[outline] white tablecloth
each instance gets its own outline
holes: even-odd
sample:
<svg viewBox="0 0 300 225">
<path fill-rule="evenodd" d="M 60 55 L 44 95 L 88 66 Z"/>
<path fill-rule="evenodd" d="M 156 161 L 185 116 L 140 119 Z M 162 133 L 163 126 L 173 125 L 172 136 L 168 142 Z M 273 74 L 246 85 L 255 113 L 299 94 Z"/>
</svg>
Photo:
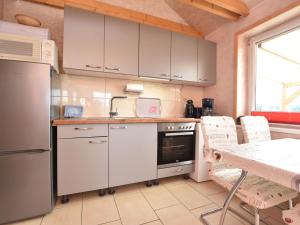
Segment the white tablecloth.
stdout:
<svg viewBox="0 0 300 225">
<path fill-rule="evenodd" d="M 300 192 L 300 140 L 296 139 L 280 139 L 269 141 L 256 143 L 242 144 L 226 149 L 213 149 L 213 155 L 220 156 L 219 160 L 235 167 L 248 171 L 248 172 L 288 187 Z"/>
</svg>

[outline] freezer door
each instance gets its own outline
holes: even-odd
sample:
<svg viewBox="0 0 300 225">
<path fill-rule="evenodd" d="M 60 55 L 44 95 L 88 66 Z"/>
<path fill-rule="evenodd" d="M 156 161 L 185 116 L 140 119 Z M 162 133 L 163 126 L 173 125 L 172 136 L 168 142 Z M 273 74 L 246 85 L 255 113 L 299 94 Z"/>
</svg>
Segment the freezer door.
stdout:
<svg viewBox="0 0 300 225">
<path fill-rule="evenodd" d="M 5 60 L 0 60 L 0 119 L 0 152 L 7 151 L 13 151 L 31 149 L 50 149 L 50 69 L 51 71 L 50 65 L 25 62 L 20 62 Z"/>
<path fill-rule="evenodd" d="M 35 150 L 37 151 L 26 151 L 15 154 L 0 154 L 0 200 L 0 224 L 45 214 L 51 211 L 52 207 L 51 183 L 50 160 L 51 160 L 50 155 L 51 151 Z"/>
</svg>

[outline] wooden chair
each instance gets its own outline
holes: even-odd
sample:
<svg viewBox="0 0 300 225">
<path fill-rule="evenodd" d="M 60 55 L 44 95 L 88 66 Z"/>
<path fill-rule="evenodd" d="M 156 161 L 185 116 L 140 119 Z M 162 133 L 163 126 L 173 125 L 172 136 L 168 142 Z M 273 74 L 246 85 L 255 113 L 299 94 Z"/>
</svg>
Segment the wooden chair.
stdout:
<svg viewBox="0 0 300 225">
<path fill-rule="evenodd" d="M 208 116 L 206 117 L 202 117 L 201 124 L 205 142 L 205 157 L 211 164 L 209 170 L 209 174 L 212 180 L 227 189 L 230 190 L 239 178 L 241 174 L 241 170 L 237 168 L 234 168 L 222 162 L 217 162 L 214 158 L 213 149 L 227 148 L 238 144 L 235 121 L 230 117 L 220 116 L 216 116 L 212 117 Z M 294 198 L 298 195 L 296 192 L 285 187 L 257 176 L 249 174 L 239 188 L 236 196 L 253 208 L 255 217 L 255 225 L 259 225 L 260 221 L 259 210 L 272 207 Z M 207 225 L 208 223 L 204 220 Z"/>
</svg>

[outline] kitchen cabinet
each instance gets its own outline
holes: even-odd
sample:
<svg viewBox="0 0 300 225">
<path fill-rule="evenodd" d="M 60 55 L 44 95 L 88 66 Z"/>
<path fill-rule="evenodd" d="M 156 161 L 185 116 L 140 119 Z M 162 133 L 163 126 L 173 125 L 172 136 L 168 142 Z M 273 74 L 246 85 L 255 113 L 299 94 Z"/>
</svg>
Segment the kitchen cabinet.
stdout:
<svg viewBox="0 0 300 225">
<path fill-rule="evenodd" d="M 171 57 L 171 79 L 174 80 L 192 81 L 197 82 L 197 46 L 198 46 L 196 38 L 178 33 L 172 33 Z"/>
<path fill-rule="evenodd" d="M 216 59 L 217 55 L 216 52 L 217 51 L 216 47 L 216 43 L 204 40 L 198 40 L 198 82 L 204 83 L 212 85 L 216 83 Z"/>
<path fill-rule="evenodd" d="M 216 44 L 212 42 L 199 39 L 189 36 L 155 27 L 124 20 L 87 11 L 70 7 L 65 7 L 64 24 L 64 34 L 63 65 L 65 72 L 71 74 L 119 78 L 124 79 L 140 79 L 159 78 L 161 82 L 173 81 L 175 83 L 180 83 L 201 86 L 207 86 L 216 84 Z"/>
<path fill-rule="evenodd" d="M 150 77 L 164 79 L 170 80 L 170 59 L 171 55 L 170 51 L 171 47 L 171 32 L 169 31 L 154 27 L 141 24 L 140 27 L 140 34 L 139 57 L 139 75 L 142 77 Z"/>
<path fill-rule="evenodd" d="M 104 125 L 68 125 L 58 126 L 57 131 L 57 192 L 59 196 L 66 196 L 70 194 L 107 188 L 108 186 L 108 124 Z"/>
<path fill-rule="evenodd" d="M 63 61 L 63 66 L 67 72 L 69 68 L 72 69 L 95 71 L 103 71 L 104 53 L 104 16 L 99 14 L 86 11 L 69 7 L 65 7 L 64 12 L 64 38 Z"/>
<path fill-rule="evenodd" d="M 144 124 L 113 124 L 109 125 L 109 187 L 113 187 L 133 183 L 144 181 L 152 180 L 157 178 L 157 123 L 146 123 Z"/>
<path fill-rule="evenodd" d="M 108 16 L 106 16 L 105 19 L 105 64 L 104 71 L 106 72 L 126 74 L 134 75 L 138 76 L 138 56 L 139 34 L 139 24 L 137 23 L 127 21 Z"/>
</svg>

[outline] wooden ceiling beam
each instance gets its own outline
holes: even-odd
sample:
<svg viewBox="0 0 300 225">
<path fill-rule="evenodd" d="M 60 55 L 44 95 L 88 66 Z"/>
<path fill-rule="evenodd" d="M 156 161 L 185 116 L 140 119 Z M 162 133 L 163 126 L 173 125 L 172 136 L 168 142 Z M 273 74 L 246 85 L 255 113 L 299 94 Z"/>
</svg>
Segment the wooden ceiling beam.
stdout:
<svg viewBox="0 0 300 225">
<path fill-rule="evenodd" d="M 153 26 L 158 27 L 172 31 L 181 33 L 200 38 L 203 38 L 203 34 L 191 26 L 182 24 L 172 21 L 158 17 L 136 11 L 109 4 L 93 0 L 27 0 L 27 1 L 44 4 L 51 6 L 62 8 L 66 6 L 70 6 L 81 9 L 102 14 L 119 18 L 139 23 Z"/>
<path fill-rule="evenodd" d="M 216 6 L 218 6 L 222 8 L 227 9 L 227 10 L 237 14 L 241 16 L 245 16 L 249 15 L 249 9 L 245 3 L 240 0 L 205 0 L 205 1 L 210 3 Z"/>
<path fill-rule="evenodd" d="M 249 14 L 249 10 L 245 4 L 239 0 L 181 0 L 182 2 L 191 6 L 208 12 L 224 18 L 227 19 L 235 21 L 239 19 L 241 16 L 245 16 Z"/>
</svg>

